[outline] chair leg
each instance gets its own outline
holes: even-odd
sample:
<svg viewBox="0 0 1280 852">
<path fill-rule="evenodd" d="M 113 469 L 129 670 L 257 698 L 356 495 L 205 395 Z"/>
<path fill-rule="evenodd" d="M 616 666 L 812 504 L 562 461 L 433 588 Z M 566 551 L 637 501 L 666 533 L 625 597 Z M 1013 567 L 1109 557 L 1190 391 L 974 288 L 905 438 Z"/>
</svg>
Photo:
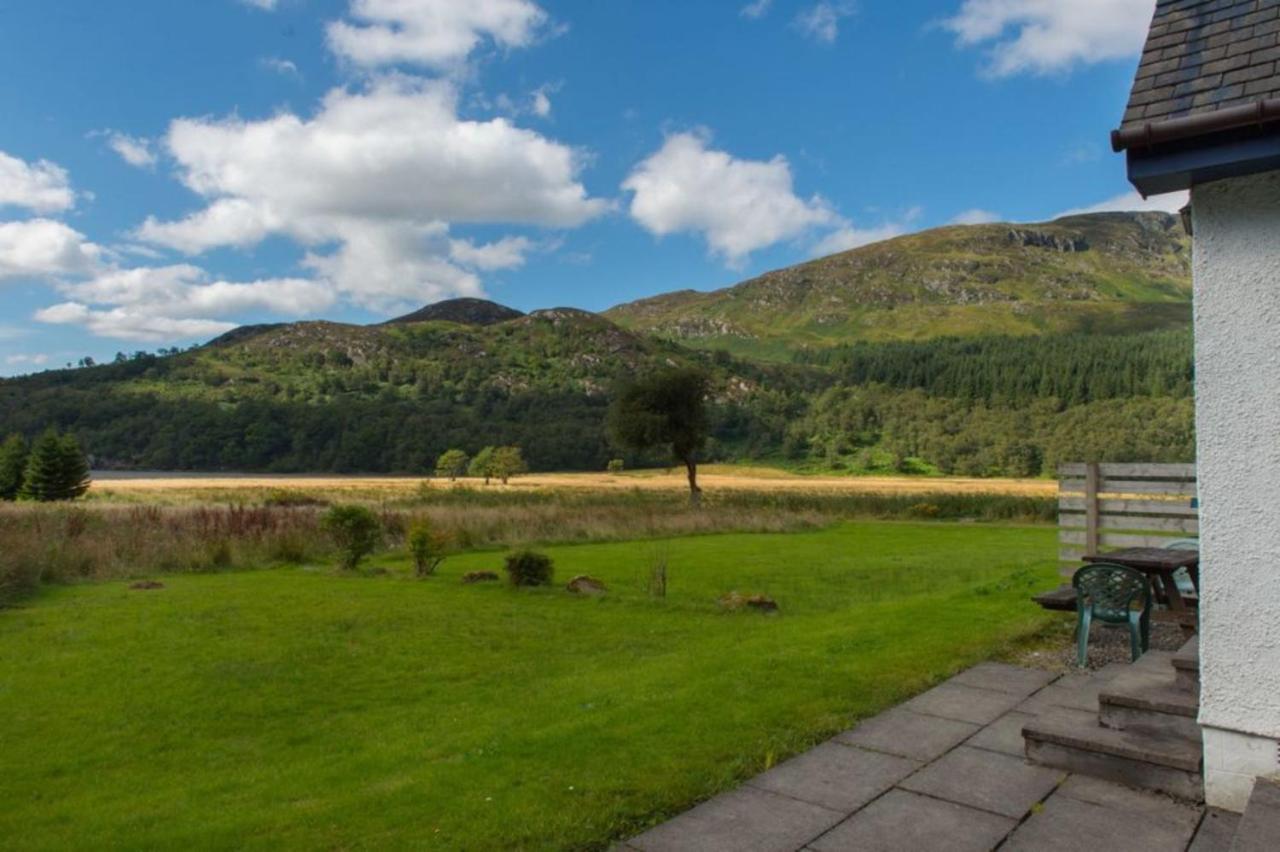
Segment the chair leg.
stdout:
<svg viewBox="0 0 1280 852">
<path fill-rule="evenodd" d="M 1136 662 L 1141 656 L 1143 652 L 1140 622 L 1141 616 L 1137 614 L 1131 614 L 1128 625 L 1131 645 L 1131 657 L 1133 662 Z"/>
<path fill-rule="evenodd" d="M 1078 611 L 1077 630 L 1078 652 L 1078 666 L 1082 668 L 1087 667 L 1088 659 L 1088 648 L 1091 617 L 1091 608 L 1081 607 Z"/>
<path fill-rule="evenodd" d="M 1150 644 L 1150 638 L 1151 616 L 1149 609 L 1142 613 L 1140 622 L 1141 632 L 1141 646 L 1144 653 L 1149 650 Z"/>
</svg>

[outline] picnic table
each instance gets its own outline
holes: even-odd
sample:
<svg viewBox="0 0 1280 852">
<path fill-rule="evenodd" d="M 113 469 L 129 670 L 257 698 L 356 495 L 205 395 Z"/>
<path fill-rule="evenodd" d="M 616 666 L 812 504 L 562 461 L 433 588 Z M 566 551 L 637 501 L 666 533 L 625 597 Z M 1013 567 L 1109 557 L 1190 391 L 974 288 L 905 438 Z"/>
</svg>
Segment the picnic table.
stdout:
<svg viewBox="0 0 1280 852">
<path fill-rule="evenodd" d="M 1184 627 L 1191 627 L 1187 622 L 1190 618 L 1190 610 L 1178 587 L 1174 577 L 1175 572 L 1183 568 L 1187 570 L 1197 591 L 1199 587 L 1198 577 L 1199 553 L 1193 550 L 1180 550 L 1160 548 L 1132 548 L 1083 556 L 1084 562 L 1117 564 L 1137 570 L 1147 575 L 1157 597 L 1162 592 L 1171 612 L 1177 613 Z"/>
</svg>

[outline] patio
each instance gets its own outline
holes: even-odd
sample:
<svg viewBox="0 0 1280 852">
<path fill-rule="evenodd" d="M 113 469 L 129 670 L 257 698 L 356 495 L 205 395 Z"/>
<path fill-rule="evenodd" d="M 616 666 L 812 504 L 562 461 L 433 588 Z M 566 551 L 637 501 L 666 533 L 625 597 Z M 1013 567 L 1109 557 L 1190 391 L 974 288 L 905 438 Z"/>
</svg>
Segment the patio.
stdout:
<svg viewBox="0 0 1280 852">
<path fill-rule="evenodd" d="M 1096 672 L 1062 674 L 985 662 L 890 710 L 617 847 L 640 852 L 732 850 L 739 852 L 874 850 L 1088 850 L 1112 848 L 1206 852 L 1229 849 L 1241 817 L 1163 795 L 1028 762 L 1023 727 L 1045 716 L 1098 713 L 1099 698 L 1118 676 L 1139 667 L 1113 663 Z M 1173 664 L 1174 654 L 1153 652 L 1143 657 L 1147 670 Z"/>
</svg>

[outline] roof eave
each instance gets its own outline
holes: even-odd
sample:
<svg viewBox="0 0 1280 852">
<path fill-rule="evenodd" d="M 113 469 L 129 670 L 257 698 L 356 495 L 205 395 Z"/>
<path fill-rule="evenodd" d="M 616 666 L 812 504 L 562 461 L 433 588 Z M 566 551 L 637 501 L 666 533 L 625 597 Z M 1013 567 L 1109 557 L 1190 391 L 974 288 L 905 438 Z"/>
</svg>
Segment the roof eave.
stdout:
<svg viewBox="0 0 1280 852">
<path fill-rule="evenodd" d="M 1243 105 L 1166 120 L 1129 125 L 1113 131 L 1111 137 L 1113 150 L 1119 152 L 1138 147 L 1150 147 L 1219 133 L 1245 127 L 1263 126 L 1280 121 L 1280 98 L 1270 98 Z"/>
<path fill-rule="evenodd" d="M 1187 137 L 1149 146 L 1128 148 L 1127 157 L 1128 179 L 1144 197 L 1187 189 L 1206 182 L 1276 170 L 1280 170 L 1280 124 L 1274 123 L 1265 126 L 1242 126 L 1201 137 Z"/>
</svg>

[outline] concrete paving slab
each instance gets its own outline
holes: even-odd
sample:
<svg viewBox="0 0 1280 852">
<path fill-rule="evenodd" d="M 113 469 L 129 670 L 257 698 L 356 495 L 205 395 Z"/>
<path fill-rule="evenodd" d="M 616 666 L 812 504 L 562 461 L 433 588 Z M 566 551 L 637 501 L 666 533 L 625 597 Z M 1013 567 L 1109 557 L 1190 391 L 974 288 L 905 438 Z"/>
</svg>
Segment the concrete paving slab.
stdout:
<svg viewBox="0 0 1280 852">
<path fill-rule="evenodd" d="M 1025 755 L 1025 741 L 1022 735 L 1022 726 L 1036 717 L 1016 711 L 1011 711 L 978 732 L 966 741 L 965 745 L 999 752 L 1020 758 Z"/>
<path fill-rule="evenodd" d="M 1055 708 L 1064 708 L 1097 712 L 1099 692 L 1111 681 L 1111 677 L 1106 676 L 1099 672 L 1092 675 L 1070 674 L 1063 676 L 1053 683 L 1039 691 L 1017 706 L 1017 710 L 1034 715 L 1040 714 Z"/>
<path fill-rule="evenodd" d="M 916 713 L 898 707 L 867 720 L 850 730 L 837 736 L 835 741 L 928 762 L 937 758 L 980 730 L 980 726 L 972 723 Z"/>
<path fill-rule="evenodd" d="M 1029 669 L 996 662 L 983 662 L 953 677 L 950 682 L 981 688 L 1010 693 L 1025 698 L 1057 679 L 1057 675 L 1043 670 Z"/>
<path fill-rule="evenodd" d="M 1203 819 L 1187 852 L 1229 852 L 1241 817 L 1237 814 L 1211 807 L 1204 815 Z"/>
<path fill-rule="evenodd" d="M 841 821 L 846 814 L 749 786 L 745 786 L 710 800 L 626 843 L 642 852 L 776 852 L 793 852 Z"/>
<path fill-rule="evenodd" d="M 988 852 L 1016 826 L 1016 820 L 902 790 L 893 790 L 810 844 L 809 848 L 818 852 L 921 852 L 925 850 L 947 850 L 951 852 Z"/>
<path fill-rule="evenodd" d="M 1168 823 L 1179 827 L 1190 836 L 1198 827 L 1203 809 L 1160 794 L 1136 789 L 1086 775 L 1072 775 L 1058 789 L 1054 796 L 1060 795 L 1141 817 Z"/>
<path fill-rule="evenodd" d="M 906 702 L 902 706 L 909 711 L 983 725 L 990 723 L 1021 702 L 1019 696 L 997 691 L 977 688 L 948 681 Z"/>
<path fill-rule="evenodd" d="M 1002 848 L 1002 852 L 1094 852 L 1100 849 L 1122 849 L 1126 852 L 1163 852 L 1185 849 L 1194 829 L 1118 809 L 1106 807 L 1055 793 L 1038 812 L 1034 814 L 1013 833 Z"/>
<path fill-rule="evenodd" d="M 901 782 L 900 786 L 905 789 L 1018 819 L 1052 791 L 1064 777 L 1063 772 L 1029 764 L 1017 757 L 963 745 Z"/>
<path fill-rule="evenodd" d="M 760 775 L 747 783 L 752 786 L 849 814 L 869 802 L 918 769 L 922 763 L 901 757 L 861 749 L 835 742 L 827 742 Z"/>
</svg>

